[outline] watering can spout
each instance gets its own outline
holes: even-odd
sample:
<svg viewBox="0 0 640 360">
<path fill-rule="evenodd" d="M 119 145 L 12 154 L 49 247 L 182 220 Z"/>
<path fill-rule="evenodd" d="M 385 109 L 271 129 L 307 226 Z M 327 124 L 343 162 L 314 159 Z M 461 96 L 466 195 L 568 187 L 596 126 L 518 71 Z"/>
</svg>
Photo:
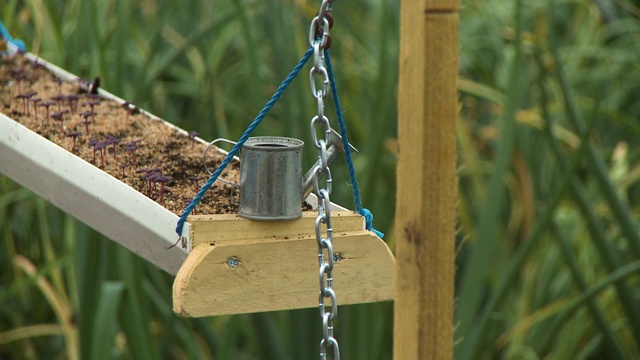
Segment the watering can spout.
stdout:
<svg viewBox="0 0 640 360">
<path fill-rule="evenodd" d="M 329 139 L 329 146 L 327 150 L 327 164 L 330 166 L 345 149 L 343 144 L 342 137 L 333 129 L 331 129 L 331 135 Z M 315 167 L 321 165 L 321 160 L 319 159 L 309 170 L 304 176 L 302 180 L 302 190 L 301 197 L 304 202 L 313 190 L 313 175 Z M 350 150 L 358 154 L 358 150 L 349 143 Z"/>
</svg>

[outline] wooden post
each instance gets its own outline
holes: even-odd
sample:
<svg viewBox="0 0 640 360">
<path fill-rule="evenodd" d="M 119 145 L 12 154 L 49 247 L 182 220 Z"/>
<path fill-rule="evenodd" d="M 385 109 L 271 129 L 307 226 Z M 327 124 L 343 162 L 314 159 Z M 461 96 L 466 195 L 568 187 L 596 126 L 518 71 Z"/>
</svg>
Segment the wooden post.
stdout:
<svg viewBox="0 0 640 360">
<path fill-rule="evenodd" d="M 459 0 L 403 0 L 401 4 L 401 21 L 398 106 L 399 121 L 398 138 L 399 143 L 396 224 L 397 233 L 396 266 L 397 271 L 394 328 L 394 359 L 402 360 L 435 359 L 451 359 L 453 344 L 455 213 L 457 184 L 456 169 L 456 144 L 455 127 L 458 110 L 457 91 Z"/>
</svg>

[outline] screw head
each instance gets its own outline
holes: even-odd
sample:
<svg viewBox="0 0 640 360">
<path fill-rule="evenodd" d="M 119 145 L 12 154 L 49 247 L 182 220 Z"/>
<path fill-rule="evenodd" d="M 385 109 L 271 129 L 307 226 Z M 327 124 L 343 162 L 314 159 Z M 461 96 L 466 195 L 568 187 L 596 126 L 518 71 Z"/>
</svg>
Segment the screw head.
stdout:
<svg viewBox="0 0 640 360">
<path fill-rule="evenodd" d="M 226 262 L 227 265 L 231 268 L 235 268 L 239 266 L 240 262 L 240 260 L 236 257 L 230 257 Z"/>
</svg>

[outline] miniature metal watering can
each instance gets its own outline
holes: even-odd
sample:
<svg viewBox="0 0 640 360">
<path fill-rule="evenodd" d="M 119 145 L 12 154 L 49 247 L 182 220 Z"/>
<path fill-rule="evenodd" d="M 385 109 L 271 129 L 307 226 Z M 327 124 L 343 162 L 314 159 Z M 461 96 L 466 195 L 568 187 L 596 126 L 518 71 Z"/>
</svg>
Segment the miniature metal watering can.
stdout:
<svg viewBox="0 0 640 360">
<path fill-rule="evenodd" d="M 308 197 L 312 190 L 314 168 L 321 163 L 319 159 L 303 177 L 302 172 L 302 149 L 305 142 L 294 138 L 267 136 L 249 138 L 241 148 L 240 163 L 240 177 L 239 216 L 253 220 L 267 220 L 274 221 L 299 219 L 302 215 L 301 206 L 303 201 Z M 332 129 L 327 154 L 327 162 L 330 166 L 344 149 L 342 138 Z M 212 144 L 219 141 L 232 142 L 224 139 L 215 139 Z M 353 151 L 357 152 L 356 148 L 350 147 Z"/>
</svg>

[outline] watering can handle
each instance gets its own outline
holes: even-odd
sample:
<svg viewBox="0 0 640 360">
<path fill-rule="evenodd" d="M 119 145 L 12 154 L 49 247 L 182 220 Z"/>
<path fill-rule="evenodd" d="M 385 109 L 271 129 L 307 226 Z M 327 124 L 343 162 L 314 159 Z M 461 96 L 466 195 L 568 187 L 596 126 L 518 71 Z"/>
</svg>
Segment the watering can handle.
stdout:
<svg viewBox="0 0 640 360">
<path fill-rule="evenodd" d="M 344 152 L 344 148 L 341 136 L 333 129 L 331 129 L 330 141 L 329 142 L 329 147 L 327 150 L 327 162 L 330 166 L 340 154 Z M 303 177 L 302 182 L 302 200 L 305 201 L 313 189 L 313 174 L 316 167 L 321 165 L 321 160 L 318 160 L 311 168 Z M 356 153 L 358 153 L 358 150 L 350 144 L 349 145 L 350 149 Z"/>
<path fill-rule="evenodd" d="M 210 148 L 215 144 L 219 142 L 226 142 L 234 145 L 238 143 L 237 142 L 222 138 L 217 138 L 210 142 L 206 149 L 205 150 L 203 156 L 203 160 L 204 166 L 207 172 L 211 175 L 214 174 L 209 169 L 207 166 L 206 161 L 206 155 Z M 239 185 L 228 180 L 219 177 L 217 180 L 229 185 L 233 186 L 235 190 L 235 188 L 239 188 Z"/>
</svg>

